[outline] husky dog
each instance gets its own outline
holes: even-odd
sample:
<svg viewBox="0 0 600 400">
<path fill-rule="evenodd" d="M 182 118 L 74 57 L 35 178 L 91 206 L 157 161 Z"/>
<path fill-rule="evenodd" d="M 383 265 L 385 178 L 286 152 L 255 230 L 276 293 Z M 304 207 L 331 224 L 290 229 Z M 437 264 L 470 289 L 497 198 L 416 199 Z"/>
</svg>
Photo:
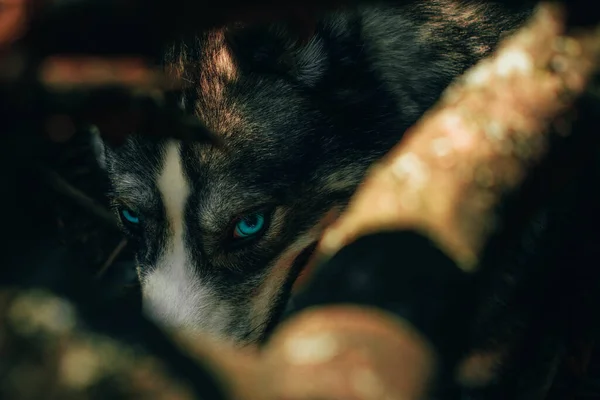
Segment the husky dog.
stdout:
<svg viewBox="0 0 600 400">
<path fill-rule="evenodd" d="M 165 53 L 164 64 L 167 71 L 190 85 L 176 101 L 223 139 L 223 147 L 133 136 L 124 145 L 114 149 L 97 141 L 99 160 L 108 173 L 112 187 L 111 199 L 123 228 L 137 247 L 137 262 L 145 312 L 166 327 L 211 334 L 244 345 L 262 340 L 270 324 L 277 320 L 289 300 L 292 285 L 307 262 L 323 229 L 348 202 L 369 166 L 402 138 L 403 133 L 435 102 L 450 82 L 481 58 L 491 54 L 500 39 L 518 27 L 531 13 L 531 6 L 508 7 L 488 1 L 429 0 L 401 6 L 385 4 L 352 7 L 317 17 L 308 34 L 286 23 L 228 27 L 176 42 Z"/>
</svg>

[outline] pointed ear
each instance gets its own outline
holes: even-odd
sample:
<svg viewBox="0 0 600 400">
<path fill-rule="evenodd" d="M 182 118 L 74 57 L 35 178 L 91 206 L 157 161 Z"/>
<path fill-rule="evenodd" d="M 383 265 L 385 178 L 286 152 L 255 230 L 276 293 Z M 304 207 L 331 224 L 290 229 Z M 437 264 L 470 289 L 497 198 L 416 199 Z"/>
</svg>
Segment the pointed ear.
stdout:
<svg viewBox="0 0 600 400">
<path fill-rule="evenodd" d="M 92 125 L 89 130 L 90 136 L 89 134 L 90 145 L 97 162 L 101 169 L 106 170 L 107 166 L 106 159 L 108 150 L 107 145 L 104 141 L 101 136 L 100 131 L 96 125 Z"/>
<path fill-rule="evenodd" d="M 227 31 L 227 39 L 239 65 L 242 69 L 246 68 L 250 71 L 258 73 L 274 74 L 286 77 L 306 86 L 311 87 L 315 86 L 324 75 L 327 63 L 327 53 L 322 41 L 317 34 L 318 30 L 318 22 L 307 18 L 297 19 L 283 23 L 255 26 L 237 26 Z"/>
</svg>

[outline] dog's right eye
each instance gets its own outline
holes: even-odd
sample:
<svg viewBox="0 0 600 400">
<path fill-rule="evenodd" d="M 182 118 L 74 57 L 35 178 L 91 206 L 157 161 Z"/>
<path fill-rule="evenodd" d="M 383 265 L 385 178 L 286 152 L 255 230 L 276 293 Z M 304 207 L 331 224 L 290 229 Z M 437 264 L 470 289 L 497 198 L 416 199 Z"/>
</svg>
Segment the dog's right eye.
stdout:
<svg viewBox="0 0 600 400">
<path fill-rule="evenodd" d="M 135 227 L 139 226 L 140 222 L 140 218 L 138 214 L 134 211 L 130 209 L 124 208 L 119 210 L 119 214 L 123 224 L 129 227 Z"/>
</svg>

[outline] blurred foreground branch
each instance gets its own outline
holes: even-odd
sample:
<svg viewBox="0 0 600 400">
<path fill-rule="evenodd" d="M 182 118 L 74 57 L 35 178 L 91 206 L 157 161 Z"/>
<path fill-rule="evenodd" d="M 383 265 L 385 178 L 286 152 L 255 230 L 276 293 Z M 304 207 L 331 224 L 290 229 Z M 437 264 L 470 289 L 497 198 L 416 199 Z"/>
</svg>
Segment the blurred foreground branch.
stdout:
<svg viewBox="0 0 600 400">
<path fill-rule="evenodd" d="M 474 317 L 480 268 L 491 239 L 512 227 L 507 225 L 508 215 L 498 213 L 505 200 L 521 190 L 552 152 L 560 149 L 566 136 L 575 137 L 579 145 L 569 151 L 581 151 L 581 158 L 598 155 L 600 141 L 595 133 L 596 114 L 582 112 L 582 100 L 598 103 L 598 97 L 593 92 L 600 60 L 600 32 L 597 26 L 585 29 L 567 26 L 564 7 L 546 2 L 540 7 L 531 22 L 503 44 L 492 57 L 479 63 L 447 89 L 443 97 L 405 136 L 401 143 L 374 166 L 344 214 L 323 236 L 313 263 L 317 268 L 307 283 L 298 306 L 298 310 L 323 304 L 347 302 L 379 306 L 409 321 L 423 333 L 438 352 L 451 379 L 456 372 L 454 363 L 466 355 L 469 326 Z M 432 240 L 463 271 L 460 275 L 430 264 L 443 263 L 427 257 L 428 247 L 412 252 L 410 243 L 419 244 L 412 236 L 392 235 L 401 231 L 417 233 Z M 539 193 L 529 199 L 520 199 L 518 206 L 526 209 L 540 205 L 548 193 Z M 358 292 L 352 279 L 360 273 L 370 274 L 361 287 L 369 289 L 368 294 Z M 424 321 L 427 311 L 436 316 L 436 321 Z M 541 172 L 558 175 L 560 169 L 550 168 Z M 436 286 L 435 280 L 443 278 L 448 280 Z M 511 223 L 525 223 L 513 218 Z M 326 289 L 336 287 L 335 294 Z M 482 369 L 490 370 L 492 363 Z"/>
</svg>

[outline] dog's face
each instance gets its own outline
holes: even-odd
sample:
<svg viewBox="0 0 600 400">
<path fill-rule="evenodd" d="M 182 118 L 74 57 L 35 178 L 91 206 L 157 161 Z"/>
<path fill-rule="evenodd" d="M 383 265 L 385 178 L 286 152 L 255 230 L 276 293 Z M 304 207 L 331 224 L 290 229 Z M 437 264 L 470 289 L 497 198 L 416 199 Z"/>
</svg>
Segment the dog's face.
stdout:
<svg viewBox="0 0 600 400">
<path fill-rule="evenodd" d="M 137 263 L 146 312 L 167 326 L 211 333 L 243 344 L 259 340 L 286 303 L 291 286 L 332 214 L 347 203 L 370 164 L 391 148 L 432 103 L 454 76 L 492 48 L 504 25 L 516 24 L 520 17 L 518 13 L 511 18 L 486 7 L 450 0 L 418 3 L 417 9 L 400 10 L 395 8 L 364 13 L 342 13 L 320 20 L 309 39 L 282 25 L 217 31 L 175 45 L 165 53 L 165 69 L 190 86 L 175 101 L 223 139 L 223 148 L 132 135 L 124 146 L 112 149 L 99 143 L 99 154 L 112 182 L 114 207 L 125 230 L 137 245 Z M 447 23 L 439 20 L 447 12 Z M 461 46 L 463 36 L 470 40 Z"/>
<path fill-rule="evenodd" d="M 333 212 L 345 204 L 364 174 L 372 155 L 341 152 L 341 142 L 329 131 L 326 118 L 316 110 L 295 81 L 284 74 L 248 72 L 219 33 L 212 33 L 203 39 L 202 55 L 194 59 L 182 48 L 172 53 L 167 66 L 172 72 L 193 83 L 194 89 L 185 93 L 181 99 L 209 128 L 223 138 L 224 148 L 131 135 L 123 146 L 112 148 L 102 145 L 102 158 L 113 187 L 112 202 L 124 229 L 137 247 L 137 261 L 145 311 L 167 327 L 214 334 L 241 343 L 250 343 L 260 339 L 269 323 L 285 305 L 290 286 L 306 262 L 308 256 Z M 301 57 L 311 57 L 305 82 L 319 74 L 320 47 L 314 42 Z"/>
</svg>

